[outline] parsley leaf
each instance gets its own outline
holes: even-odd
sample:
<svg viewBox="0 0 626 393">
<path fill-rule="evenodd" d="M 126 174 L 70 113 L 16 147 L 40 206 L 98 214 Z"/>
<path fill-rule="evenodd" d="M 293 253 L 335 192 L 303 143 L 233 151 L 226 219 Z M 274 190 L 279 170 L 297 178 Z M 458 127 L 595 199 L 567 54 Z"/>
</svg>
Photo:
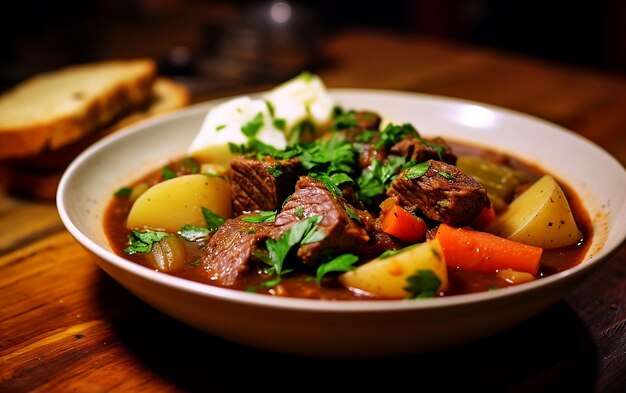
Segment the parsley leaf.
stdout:
<svg viewBox="0 0 626 393">
<path fill-rule="evenodd" d="M 191 157 L 185 157 L 182 162 L 182 166 L 187 169 L 190 173 L 194 174 L 199 172 L 200 170 L 200 163 L 195 159 Z"/>
<path fill-rule="evenodd" d="M 175 177 L 176 177 L 176 173 L 171 169 L 167 166 L 164 166 L 162 169 L 162 173 L 161 175 L 162 179 L 167 180 L 171 179 Z"/>
<path fill-rule="evenodd" d="M 349 130 L 347 131 L 353 130 L 358 127 L 359 123 L 356 117 L 356 112 L 352 110 L 341 114 L 335 117 L 335 121 L 329 129 L 333 131 Z"/>
<path fill-rule="evenodd" d="M 130 196 L 132 192 L 132 188 L 130 187 L 123 187 L 119 189 L 114 193 L 114 196 L 119 197 L 128 197 Z"/>
<path fill-rule="evenodd" d="M 316 131 L 314 124 L 310 120 L 306 119 L 308 120 L 304 120 L 292 128 L 289 134 L 288 139 L 288 144 L 290 145 L 297 144 L 300 140 L 303 135 L 307 134 L 314 135 Z"/>
<path fill-rule="evenodd" d="M 421 177 L 422 176 L 427 172 L 430 167 L 430 163 L 428 162 L 423 162 L 413 166 L 406 171 L 404 177 L 405 180 L 410 180 Z"/>
<path fill-rule="evenodd" d="M 179 231 L 180 236 L 186 240 L 192 242 L 205 237 L 208 236 L 211 231 L 206 228 L 189 225 L 184 225 Z"/>
<path fill-rule="evenodd" d="M 271 117 L 274 118 L 275 116 L 275 109 L 273 105 L 269 100 L 265 100 L 265 102 Z"/>
<path fill-rule="evenodd" d="M 209 209 L 204 207 L 201 207 L 202 213 L 207 224 L 209 231 L 212 231 L 220 227 L 225 221 L 225 219 L 218 215 L 214 213 Z"/>
<path fill-rule="evenodd" d="M 394 179 L 397 174 L 404 163 L 404 158 L 399 156 L 390 155 L 385 163 L 378 160 L 374 159 L 368 168 L 363 171 L 357 180 L 357 184 L 359 187 L 359 199 L 360 199 L 367 203 L 371 203 L 372 198 L 381 194 L 385 191 Z"/>
<path fill-rule="evenodd" d="M 322 278 L 328 273 L 333 272 L 345 272 L 353 269 L 355 264 L 359 259 L 356 255 L 352 254 L 343 254 L 339 256 L 326 263 L 320 264 L 316 272 L 316 281 L 318 285 L 321 285 Z"/>
<path fill-rule="evenodd" d="M 323 216 L 312 216 L 295 224 L 282 234 L 278 240 L 270 239 L 266 239 L 266 246 L 268 253 L 269 262 L 274 269 L 275 273 L 279 278 L 281 275 L 284 261 L 291 248 L 298 244 L 309 235 L 310 232 L 314 231 L 321 220 Z"/>
<path fill-rule="evenodd" d="M 438 171 L 438 174 L 448 180 L 455 180 L 455 176 L 453 176 L 453 175 L 443 171 Z"/>
<path fill-rule="evenodd" d="M 141 232 L 134 230 L 128 235 L 128 239 L 130 243 L 130 246 L 123 250 L 127 255 L 132 255 L 140 253 L 148 253 L 152 251 L 152 247 L 154 243 L 159 241 L 170 234 L 158 231 L 149 231 Z"/>
<path fill-rule="evenodd" d="M 408 285 L 403 289 L 409 293 L 409 298 L 415 299 L 416 298 L 423 298 L 434 297 L 441 283 L 440 279 L 437 276 L 432 270 L 427 270 L 421 269 L 406 279 Z"/>
<path fill-rule="evenodd" d="M 409 123 L 404 123 L 406 124 L 400 125 L 388 124 L 383 131 L 380 132 L 380 138 L 374 147 L 376 151 L 384 147 L 390 147 L 392 146 L 407 136 L 411 135 L 419 137 L 419 134 L 415 128 Z"/>
<path fill-rule="evenodd" d="M 274 127 L 280 130 L 285 131 L 286 127 L 286 120 L 283 118 L 277 118 L 273 120 L 273 123 Z"/>
<path fill-rule="evenodd" d="M 241 220 L 246 222 L 255 223 L 259 223 L 274 222 L 276 218 L 276 211 L 259 211 L 254 213 L 248 214 L 242 217 Z"/>
<path fill-rule="evenodd" d="M 263 115 L 261 111 L 255 115 L 255 117 L 243 126 L 241 128 L 242 133 L 249 138 L 254 138 L 264 123 Z"/>
</svg>

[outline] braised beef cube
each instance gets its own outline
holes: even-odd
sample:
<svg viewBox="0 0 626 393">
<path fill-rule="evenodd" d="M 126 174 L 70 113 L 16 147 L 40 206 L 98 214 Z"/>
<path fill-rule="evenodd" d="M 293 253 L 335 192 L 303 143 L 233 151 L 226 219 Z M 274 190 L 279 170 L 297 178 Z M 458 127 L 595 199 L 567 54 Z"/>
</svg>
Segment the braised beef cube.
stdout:
<svg viewBox="0 0 626 393">
<path fill-rule="evenodd" d="M 427 218 L 452 225 L 459 226 L 471 223 L 484 207 L 489 207 L 489 201 L 485 188 L 476 181 L 462 172 L 456 167 L 437 160 L 428 160 L 429 166 L 425 173 L 421 176 L 414 170 L 418 167 L 409 168 L 403 172 L 396 178 L 387 191 L 387 195 L 396 197 L 400 205 L 406 207 L 410 210 L 420 210 Z"/>
<path fill-rule="evenodd" d="M 390 148 L 389 153 L 405 157 L 407 162 L 410 161 L 423 162 L 432 159 L 442 161 L 452 165 L 456 164 L 457 158 L 452 152 L 451 147 L 447 144 L 443 138 L 437 137 L 429 140 L 412 137 L 408 137 L 403 139 Z"/>
<path fill-rule="evenodd" d="M 238 215 L 246 212 L 258 210 L 277 210 L 285 198 L 292 193 L 301 166 L 298 159 L 278 160 L 270 157 L 266 157 L 262 160 L 247 158 L 236 158 L 231 163 L 231 184 L 233 207 L 233 214 Z"/>
<path fill-rule="evenodd" d="M 364 228 L 359 224 L 358 220 L 350 217 L 356 210 L 341 196 L 336 197 L 319 181 L 307 176 L 302 176 L 296 184 L 295 191 L 276 218 L 275 224 L 283 232 L 304 218 L 315 216 L 323 216 L 316 229 L 325 234 L 324 238 L 318 241 L 300 246 L 296 254 L 307 266 L 314 267 L 332 257 L 345 253 L 353 253 L 369 241 L 369 236 Z"/>
<path fill-rule="evenodd" d="M 375 147 L 375 143 L 367 143 L 360 146 L 358 163 L 360 168 L 363 169 L 367 168 L 372 162 L 375 158 L 376 159 L 382 162 L 388 157 L 387 149 L 383 148 L 376 150 Z"/>
<path fill-rule="evenodd" d="M 270 237 L 273 227 L 272 223 L 252 223 L 241 220 L 242 216 L 232 219 L 228 219 L 217 230 L 209 240 L 205 247 L 205 252 L 200 261 L 203 273 L 209 279 L 223 286 L 234 286 L 240 277 L 249 271 L 254 259 L 253 254 L 259 243 Z"/>
<path fill-rule="evenodd" d="M 407 245 L 405 243 L 389 235 L 382 230 L 382 215 L 376 218 L 369 212 L 365 210 L 356 210 L 356 213 L 359 217 L 360 222 L 363 224 L 370 237 L 370 241 L 354 252 L 364 261 L 374 259 L 384 252 L 390 250 L 396 250 L 402 248 Z"/>
</svg>

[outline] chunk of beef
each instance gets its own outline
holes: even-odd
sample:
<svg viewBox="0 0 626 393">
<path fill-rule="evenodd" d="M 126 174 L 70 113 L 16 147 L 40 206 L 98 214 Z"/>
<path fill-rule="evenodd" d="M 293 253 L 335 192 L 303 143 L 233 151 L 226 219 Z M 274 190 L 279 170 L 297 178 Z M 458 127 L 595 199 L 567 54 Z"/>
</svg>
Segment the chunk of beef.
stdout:
<svg viewBox="0 0 626 393">
<path fill-rule="evenodd" d="M 469 224 L 479 214 L 483 207 L 489 207 L 489 201 L 485 188 L 471 177 L 466 175 L 454 166 L 435 160 L 428 160 L 429 168 L 422 176 L 411 178 L 410 174 L 411 168 L 407 169 L 398 176 L 387 191 L 387 195 L 396 197 L 400 205 L 412 210 L 420 210 L 427 218 L 457 226 Z"/>
<path fill-rule="evenodd" d="M 359 166 L 362 170 L 366 168 L 371 164 L 374 159 L 376 159 L 382 162 L 386 160 L 388 156 L 388 149 L 383 148 L 375 149 L 375 142 L 367 143 L 362 145 L 359 150 L 359 156 L 358 160 Z"/>
<path fill-rule="evenodd" d="M 430 159 L 442 161 L 452 165 L 456 165 L 457 157 L 452 152 L 451 147 L 447 144 L 443 138 L 437 137 L 429 140 L 421 138 L 422 139 L 411 136 L 403 139 L 390 148 L 389 153 L 405 157 L 407 162 L 412 160 L 418 162 L 423 162 Z M 441 157 L 439 157 L 439 152 L 433 145 L 441 147 Z"/>
<path fill-rule="evenodd" d="M 253 257 L 253 253 L 257 244 L 271 236 L 273 225 L 265 223 L 253 223 L 242 221 L 241 216 L 233 219 L 228 219 L 217 230 L 210 239 L 205 247 L 205 252 L 200 261 L 204 276 L 220 285 L 225 286 L 234 286 L 239 278 L 249 270 Z"/>
<path fill-rule="evenodd" d="M 390 250 L 396 250 L 402 248 L 407 244 L 389 235 L 382 230 L 382 220 L 383 216 L 375 217 L 369 212 L 365 210 L 355 210 L 370 237 L 369 241 L 357 250 L 354 251 L 361 259 L 367 261 L 375 258 L 384 252 Z"/>
<path fill-rule="evenodd" d="M 231 163 L 231 182 L 233 214 L 238 215 L 248 211 L 261 210 L 276 210 L 287 196 L 292 193 L 301 165 L 298 159 L 278 160 L 270 157 L 266 157 L 262 160 L 247 158 L 235 158 Z"/>
<path fill-rule="evenodd" d="M 318 225 L 318 230 L 323 232 L 325 236 L 322 240 L 300 246 L 296 255 L 308 266 L 314 267 L 334 256 L 345 253 L 356 251 L 370 240 L 368 233 L 358 222 L 358 220 L 351 218 L 349 211 L 355 212 L 355 208 L 339 196 L 335 197 L 320 181 L 307 176 L 302 176 L 296 184 L 295 191 L 282 210 L 277 216 L 275 224 L 283 232 L 302 219 L 314 216 L 323 216 Z"/>
</svg>

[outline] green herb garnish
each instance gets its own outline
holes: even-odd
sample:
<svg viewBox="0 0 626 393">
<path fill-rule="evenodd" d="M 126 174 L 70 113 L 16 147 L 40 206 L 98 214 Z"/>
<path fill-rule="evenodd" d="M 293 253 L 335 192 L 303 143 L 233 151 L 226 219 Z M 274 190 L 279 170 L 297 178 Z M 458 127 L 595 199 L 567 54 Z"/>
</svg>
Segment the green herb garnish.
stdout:
<svg viewBox="0 0 626 393">
<path fill-rule="evenodd" d="M 375 150 L 378 150 L 385 147 L 391 147 L 404 138 L 409 135 L 419 137 L 419 134 L 415 128 L 409 123 L 407 123 L 400 125 L 388 124 L 383 131 L 380 132 L 381 137 L 374 146 Z"/>
<path fill-rule="evenodd" d="M 132 188 L 130 187 L 123 187 L 119 189 L 114 193 L 114 196 L 119 197 L 128 197 L 130 196 L 132 192 Z"/>
<path fill-rule="evenodd" d="M 219 131 L 227 127 L 227 125 L 225 124 L 220 124 L 222 125 L 218 125 L 216 128 L 216 131 Z"/>
<path fill-rule="evenodd" d="M 315 232 L 318 224 L 321 220 L 323 216 L 312 216 L 295 224 L 282 234 L 278 240 L 270 239 L 266 239 L 266 247 L 268 251 L 268 262 L 274 269 L 275 274 L 279 278 L 282 273 L 283 265 L 285 259 L 291 248 L 300 243 L 305 239 L 310 236 L 310 233 Z"/>
<path fill-rule="evenodd" d="M 179 231 L 180 236 L 186 240 L 192 242 L 202 238 L 206 237 L 210 234 L 211 230 L 202 227 L 198 227 L 190 225 L 184 225 Z"/>
<path fill-rule="evenodd" d="M 430 163 L 428 162 L 423 162 L 413 166 L 406 171 L 404 177 L 405 180 L 410 180 L 421 177 L 422 176 L 427 172 L 430 167 Z"/>
<path fill-rule="evenodd" d="M 158 231 L 147 231 L 141 232 L 134 230 L 128 235 L 128 239 L 130 243 L 130 246 L 123 250 L 127 255 L 132 255 L 140 253 L 148 253 L 152 251 L 153 244 L 161 240 L 167 236 L 171 236 L 167 233 Z"/>
<path fill-rule="evenodd" d="M 214 213 L 209 209 L 204 207 L 201 207 L 202 213 L 207 224 L 209 231 L 212 231 L 218 228 L 225 222 L 224 218 Z"/>
<path fill-rule="evenodd" d="M 185 157 L 182 162 L 182 166 L 187 169 L 190 173 L 194 174 L 199 172 L 200 170 L 200 163 L 195 159 L 191 157 Z"/>
<path fill-rule="evenodd" d="M 421 269 L 406 279 L 408 285 L 403 289 L 409 293 L 408 298 L 425 298 L 434 297 L 441 283 L 441 281 L 432 270 L 427 270 Z"/>
<path fill-rule="evenodd" d="M 176 177 L 176 173 L 171 169 L 167 166 L 162 167 L 162 171 L 161 175 L 162 179 L 167 180 L 171 179 L 175 177 Z"/>
<path fill-rule="evenodd" d="M 316 281 L 318 285 L 321 285 L 322 278 L 327 274 L 331 272 L 345 272 L 354 269 L 354 265 L 359 259 L 356 255 L 352 254 L 345 254 L 338 256 L 326 263 L 320 264 L 316 272 Z"/>
<path fill-rule="evenodd" d="M 263 115 L 261 111 L 255 115 L 255 117 L 243 126 L 241 128 L 242 133 L 249 138 L 254 138 L 264 123 L 263 120 Z"/>
<path fill-rule="evenodd" d="M 455 180 L 455 177 L 452 175 L 446 172 L 442 171 L 438 171 L 438 174 L 448 180 Z"/>
<path fill-rule="evenodd" d="M 246 215 L 241 218 L 242 221 L 253 223 L 261 223 L 274 222 L 276 218 L 276 211 L 258 211 L 260 212 L 251 213 Z"/>
<path fill-rule="evenodd" d="M 285 131 L 286 127 L 286 120 L 282 118 L 277 118 L 273 120 L 273 123 L 274 127 L 280 130 Z"/>
</svg>

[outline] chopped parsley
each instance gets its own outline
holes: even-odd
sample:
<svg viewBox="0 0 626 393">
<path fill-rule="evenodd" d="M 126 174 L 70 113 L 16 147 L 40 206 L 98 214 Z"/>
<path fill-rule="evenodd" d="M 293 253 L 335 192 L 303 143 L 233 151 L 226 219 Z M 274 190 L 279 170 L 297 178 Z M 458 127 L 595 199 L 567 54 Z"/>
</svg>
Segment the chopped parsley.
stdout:
<svg viewBox="0 0 626 393">
<path fill-rule="evenodd" d="M 180 236 L 186 240 L 192 242 L 206 237 L 210 234 L 211 230 L 202 227 L 198 227 L 190 225 L 184 225 L 179 231 Z"/>
<path fill-rule="evenodd" d="M 171 169 L 167 166 L 162 167 L 162 171 L 161 175 L 162 179 L 167 180 L 171 179 L 175 177 L 176 177 L 176 173 Z"/>
<path fill-rule="evenodd" d="M 371 142 L 374 138 L 375 136 L 379 134 L 379 132 L 377 131 L 370 130 L 366 130 L 356 136 L 355 141 L 355 142 L 366 143 Z"/>
<path fill-rule="evenodd" d="M 438 171 L 438 174 L 448 180 L 455 180 L 455 176 L 452 175 L 446 172 L 442 171 Z"/>
<path fill-rule="evenodd" d="M 200 170 L 200 163 L 195 159 L 191 157 L 185 157 L 182 162 L 182 167 L 187 169 L 190 173 L 194 174 L 199 172 Z"/>
<path fill-rule="evenodd" d="M 404 158 L 399 156 L 390 155 L 385 163 L 381 162 L 380 160 L 374 159 L 368 168 L 364 170 L 357 180 L 357 184 L 359 188 L 358 195 L 360 199 L 367 203 L 371 203 L 373 198 L 384 193 L 384 192 L 395 178 L 395 177 L 404 163 Z"/>
<path fill-rule="evenodd" d="M 132 188 L 130 187 L 123 187 L 119 189 L 114 193 L 114 196 L 119 197 L 128 197 L 130 196 L 132 192 Z"/>
<path fill-rule="evenodd" d="M 403 289 L 409 293 L 408 297 L 413 299 L 418 298 L 425 298 L 434 297 L 441 283 L 441 281 L 432 270 L 428 270 L 420 269 L 406 279 L 408 285 Z"/>
<path fill-rule="evenodd" d="M 276 117 L 275 116 L 275 109 L 273 105 L 269 100 L 265 100 L 266 105 L 269 113 L 272 118 Z"/>
<path fill-rule="evenodd" d="M 129 255 L 148 253 L 152 251 L 153 244 L 161 240 L 167 236 L 171 236 L 167 233 L 158 231 L 147 231 L 141 232 L 134 230 L 128 235 L 128 239 L 131 245 L 125 249 L 124 248 L 124 252 Z"/>
<path fill-rule="evenodd" d="M 350 131 L 355 129 L 358 127 L 359 123 L 356 117 L 356 112 L 352 110 L 351 111 L 345 112 L 335 117 L 335 121 L 329 129 L 332 131 L 341 131 L 345 130 Z"/>
<path fill-rule="evenodd" d="M 409 123 L 407 123 L 400 125 L 388 124 L 383 131 L 380 132 L 380 138 L 374 147 L 377 151 L 378 150 L 384 147 L 390 147 L 394 145 L 401 140 L 407 136 L 412 135 L 417 137 L 420 135 L 415 128 Z"/>
<path fill-rule="evenodd" d="M 225 124 L 220 124 L 222 125 L 218 125 L 216 128 L 216 131 L 220 131 L 228 126 Z"/>
<path fill-rule="evenodd" d="M 423 162 L 413 166 L 406 171 L 404 177 L 405 180 L 412 180 L 418 178 L 422 176 L 427 172 L 430 167 L 430 163 L 428 162 Z"/>
<path fill-rule="evenodd" d="M 331 272 L 345 272 L 354 269 L 354 265 L 359 259 L 357 255 L 351 254 L 343 254 L 336 257 L 330 261 L 319 265 L 319 266 L 316 272 L 316 281 L 318 285 L 321 285 L 322 278 L 327 274 Z"/>
<path fill-rule="evenodd" d="M 276 218 L 276 211 L 260 211 L 248 214 L 242 217 L 241 220 L 246 222 L 255 223 L 261 223 L 274 222 Z"/>
<path fill-rule="evenodd" d="M 306 119 L 301 122 L 292 128 L 289 134 L 288 139 L 288 143 L 291 145 L 299 143 L 303 135 L 307 134 L 312 135 L 316 134 L 316 129 L 314 125 L 310 120 Z"/>
<path fill-rule="evenodd" d="M 304 207 L 300 206 L 295 209 L 294 214 L 297 216 L 295 217 L 301 218 L 303 217 L 304 209 Z"/>
<path fill-rule="evenodd" d="M 255 115 L 255 117 L 243 126 L 241 128 L 242 133 L 249 138 L 254 138 L 264 123 L 263 114 L 264 113 L 260 112 Z"/>
<path fill-rule="evenodd" d="M 283 174 L 282 167 L 283 169 L 283 165 L 279 163 L 268 168 L 268 172 L 272 177 L 276 178 L 282 175 Z"/>
<path fill-rule="evenodd" d="M 320 232 L 316 229 L 318 224 L 323 217 L 318 215 L 307 218 L 295 224 L 282 234 L 278 240 L 270 239 L 266 239 L 266 246 L 268 253 L 266 260 L 260 257 L 273 268 L 276 275 L 276 279 L 280 279 L 280 277 L 283 272 L 283 264 L 287 255 L 292 248 L 298 244 L 306 244 L 306 241 L 311 242 L 310 239 L 316 237 L 315 233 Z"/>
<path fill-rule="evenodd" d="M 344 209 L 350 218 L 353 219 L 358 220 L 356 221 L 361 222 L 360 218 L 353 209 L 346 205 L 345 207 L 344 205 Z"/>
<path fill-rule="evenodd" d="M 200 261 L 200 259 L 196 259 L 194 260 L 189 263 L 189 265 L 193 267 L 197 267 Z"/>
<path fill-rule="evenodd" d="M 274 127 L 280 130 L 285 131 L 286 129 L 286 120 L 282 118 L 277 118 L 273 120 L 273 123 Z"/>
<path fill-rule="evenodd" d="M 207 224 L 209 231 L 212 231 L 218 228 L 225 222 L 224 218 L 214 213 L 209 209 L 204 207 L 201 207 L 202 213 Z"/>
</svg>

